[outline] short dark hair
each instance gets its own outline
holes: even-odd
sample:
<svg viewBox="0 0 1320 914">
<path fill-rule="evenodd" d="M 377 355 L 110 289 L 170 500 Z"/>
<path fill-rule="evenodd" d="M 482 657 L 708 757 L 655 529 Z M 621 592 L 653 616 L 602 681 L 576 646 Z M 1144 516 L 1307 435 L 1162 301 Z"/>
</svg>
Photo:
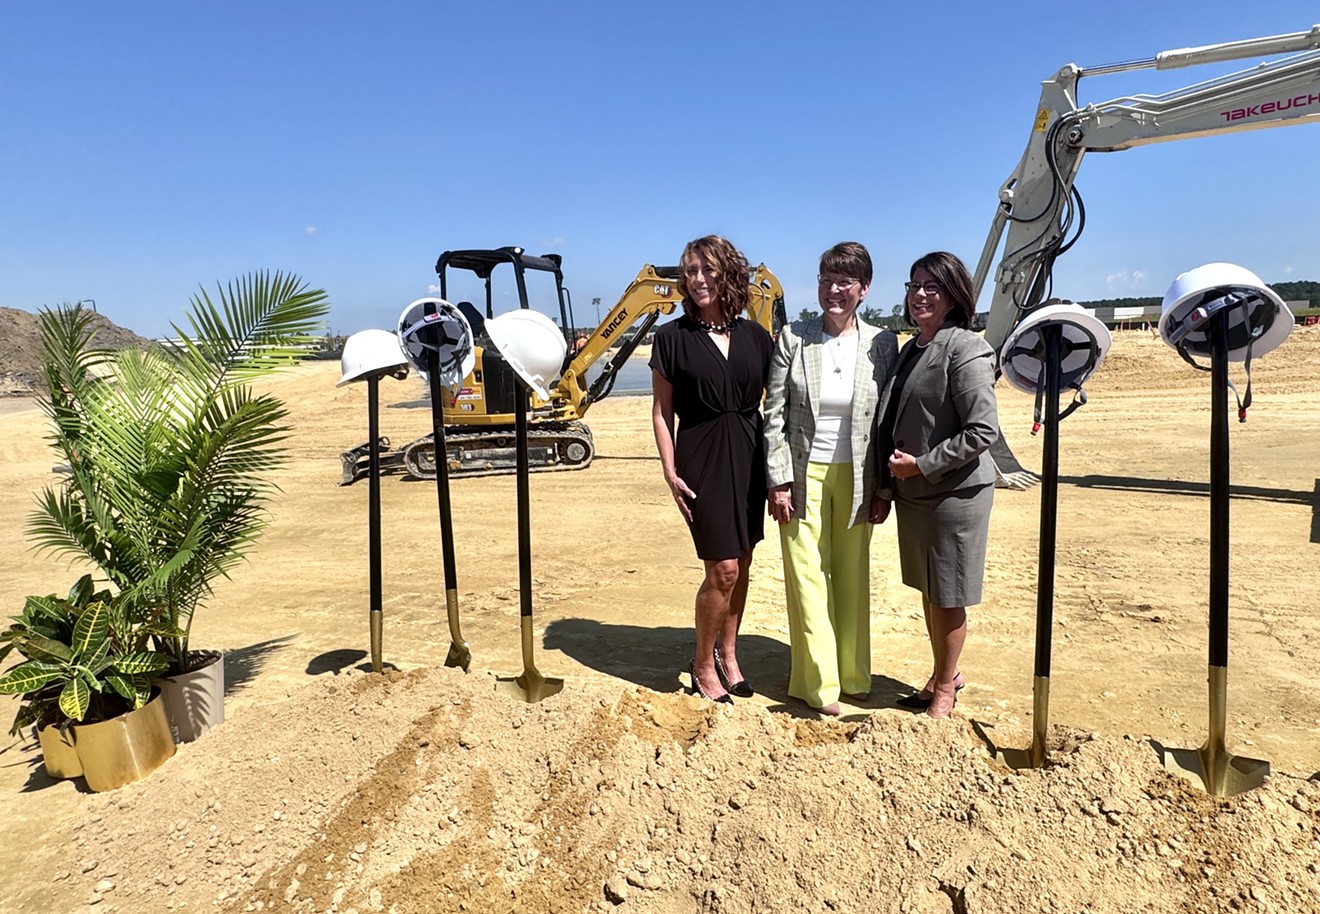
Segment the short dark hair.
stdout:
<svg viewBox="0 0 1320 914">
<path fill-rule="evenodd" d="M 750 296 L 750 265 L 745 256 L 728 240 L 717 235 L 707 235 L 690 242 L 685 246 L 679 261 L 678 289 L 683 296 L 684 311 L 690 317 L 696 318 L 696 308 L 691 304 L 686 283 L 686 268 L 689 257 L 698 253 L 715 267 L 718 274 L 715 299 L 727 323 L 746 309 Z"/>
<path fill-rule="evenodd" d="M 860 280 L 863 285 L 870 286 L 873 276 L 873 267 L 871 257 L 866 247 L 859 242 L 847 241 L 836 244 L 821 255 L 819 263 L 819 271 L 822 275 L 826 273 L 833 273 Z"/>
<path fill-rule="evenodd" d="M 909 279 L 913 277 L 917 269 L 924 269 L 940 286 L 945 298 L 951 305 L 949 316 L 960 328 L 971 329 L 975 319 L 975 299 L 972 286 L 972 279 L 966 266 L 957 256 L 948 252 L 940 251 L 927 254 L 915 261 L 909 271 Z M 913 324 L 905 295 L 904 300 L 904 312 L 909 324 Z"/>
</svg>

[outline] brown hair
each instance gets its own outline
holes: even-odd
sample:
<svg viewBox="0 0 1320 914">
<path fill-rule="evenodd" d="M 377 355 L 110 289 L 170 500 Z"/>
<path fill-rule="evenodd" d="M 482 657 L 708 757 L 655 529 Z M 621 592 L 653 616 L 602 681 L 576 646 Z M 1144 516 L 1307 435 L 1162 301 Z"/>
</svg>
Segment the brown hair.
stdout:
<svg viewBox="0 0 1320 914">
<path fill-rule="evenodd" d="M 941 287 L 944 297 L 951 307 L 946 320 L 952 319 L 960 328 L 971 329 L 975 318 L 975 301 L 972 289 L 972 279 L 965 264 L 955 255 L 941 251 L 927 254 L 914 262 L 909 272 L 910 280 L 919 268 L 924 269 Z M 907 303 L 907 294 L 904 298 L 904 313 L 909 324 L 914 326 Z"/>
<path fill-rule="evenodd" d="M 873 267 L 871 258 L 866 247 L 858 242 L 846 241 L 835 245 L 821 255 L 819 263 L 819 271 L 822 275 L 826 273 L 833 273 L 860 280 L 863 286 L 870 286 L 873 276 Z"/>
<path fill-rule="evenodd" d="M 683 296 L 684 313 L 694 319 L 698 317 L 696 308 L 690 301 L 686 281 L 686 263 L 692 255 L 699 254 L 718 271 L 714 299 L 725 321 L 730 321 L 746 309 L 749 299 L 750 264 L 742 253 L 727 240 L 717 235 L 708 235 L 690 242 L 685 246 L 679 261 L 678 289 Z"/>
</svg>

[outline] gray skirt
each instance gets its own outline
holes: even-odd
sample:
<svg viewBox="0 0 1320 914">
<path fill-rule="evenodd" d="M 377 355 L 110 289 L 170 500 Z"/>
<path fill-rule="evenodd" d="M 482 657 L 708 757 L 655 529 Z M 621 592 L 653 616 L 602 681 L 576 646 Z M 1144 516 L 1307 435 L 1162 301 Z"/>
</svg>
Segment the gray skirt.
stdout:
<svg viewBox="0 0 1320 914">
<path fill-rule="evenodd" d="M 901 570 L 903 583 L 920 591 L 931 606 L 946 608 L 971 606 L 981 602 L 989 521 L 994 495 L 993 483 L 924 498 L 905 498 L 899 491 L 895 505 Z"/>
</svg>

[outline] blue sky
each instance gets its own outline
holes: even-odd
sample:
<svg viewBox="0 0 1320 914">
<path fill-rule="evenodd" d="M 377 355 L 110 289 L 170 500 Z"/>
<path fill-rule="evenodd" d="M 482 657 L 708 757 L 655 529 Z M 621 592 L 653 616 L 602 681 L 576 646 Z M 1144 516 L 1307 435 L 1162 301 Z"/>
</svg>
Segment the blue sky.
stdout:
<svg viewBox="0 0 1320 914">
<path fill-rule="evenodd" d="M 871 305 L 891 306 L 912 260 L 931 249 L 952 249 L 973 265 L 986 238 L 999 186 L 1016 165 L 1030 133 L 1041 81 L 1070 61 L 1086 66 L 1149 57 L 1161 50 L 1304 30 L 1320 20 L 1320 6 L 1302 2 L 916 3 L 864 2 L 550 3 L 331 2 L 111 3 L 71 2 L 0 5 L 0 114 L 5 136 L 0 182 L 0 305 L 28 310 L 89 298 L 110 318 L 144 335 L 164 334 L 195 290 L 256 269 L 284 269 L 329 292 L 336 332 L 391 325 L 407 303 L 431 290 L 442 250 L 520 245 L 533 253 L 560 252 L 580 323 L 594 323 L 593 296 L 612 305 L 643 263 L 674 264 L 685 241 L 708 232 L 722 233 L 781 277 L 791 313 L 815 306 L 814 279 L 819 252 L 841 239 L 862 240 L 877 262 Z M 1320 125 L 1302 125 L 1087 156 L 1077 180 L 1089 211 L 1086 234 L 1056 265 L 1056 292 L 1077 300 L 1162 293 L 1178 272 L 1214 259 L 1241 262 L 1270 282 L 1319 278 Z M 1248 66 L 1245 61 L 1160 73 L 1148 71 L 1082 80 L 1082 102 L 1164 91 Z M 549 312 L 553 301 L 534 286 L 535 305 Z"/>
</svg>

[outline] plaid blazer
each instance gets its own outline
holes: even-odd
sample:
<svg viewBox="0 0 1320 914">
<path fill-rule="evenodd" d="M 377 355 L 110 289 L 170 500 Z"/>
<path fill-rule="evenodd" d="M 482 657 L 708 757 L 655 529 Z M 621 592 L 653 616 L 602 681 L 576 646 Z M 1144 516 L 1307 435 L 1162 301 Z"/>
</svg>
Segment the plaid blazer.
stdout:
<svg viewBox="0 0 1320 914">
<path fill-rule="evenodd" d="M 765 406 L 764 432 L 767 457 L 767 483 L 769 487 L 792 483 L 793 518 L 805 517 L 806 470 L 816 426 L 823 346 L 821 316 L 788 324 L 780 330 L 771 363 Z M 879 394 L 890 378 L 898 357 L 897 337 L 892 331 L 882 330 L 858 318 L 859 351 L 854 378 L 851 441 L 854 472 L 851 526 L 868 519 L 870 500 L 878 488 L 875 425 Z"/>
</svg>

